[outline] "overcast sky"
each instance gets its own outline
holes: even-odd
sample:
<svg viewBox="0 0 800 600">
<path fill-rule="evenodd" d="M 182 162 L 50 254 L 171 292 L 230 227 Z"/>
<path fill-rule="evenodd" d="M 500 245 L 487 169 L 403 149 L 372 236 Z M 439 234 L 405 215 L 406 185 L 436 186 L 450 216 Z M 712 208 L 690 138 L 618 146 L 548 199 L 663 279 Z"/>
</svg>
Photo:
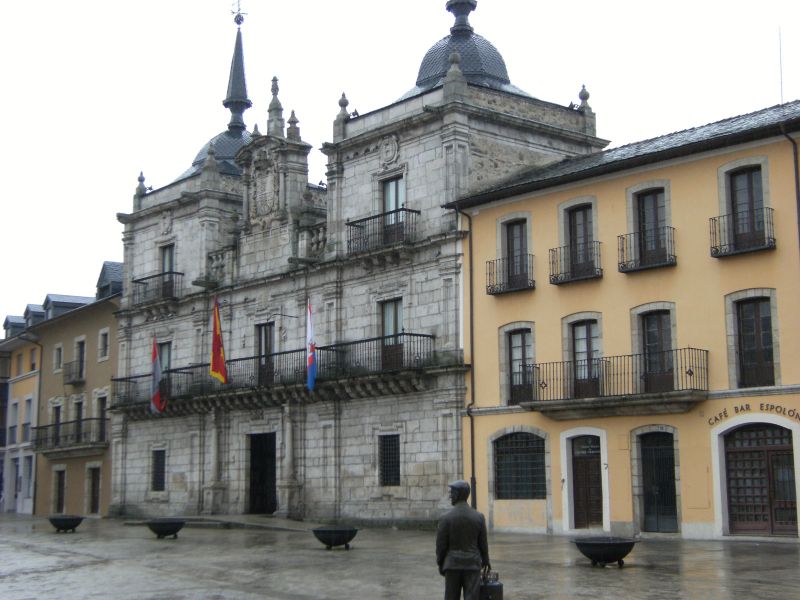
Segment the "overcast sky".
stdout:
<svg viewBox="0 0 800 600">
<path fill-rule="evenodd" d="M 115 214 L 130 212 L 138 174 L 143 170 L 148 186 L 165 186 L 189 167 L 199 148 L 228 125 L 229 112 L 223 107 L 236 29 L 229 0 L 8 0 L 0 8 L 0 136 L 0 162 L 2 166 L 0 316 L 22 315 L 27 304 L 41 304 L 48 293 L 93 296 L 103 260 L 122 261 L 121 227 Z M 493 43 L 505 59 L 511 82 L 537 98 L 565 105 L 575 101 L 583 83 L 589 91 L 599 136 L 619 145 L 699 125 L 800 98 L 800 2 L 793 0 L 596 1 L 481 0 L 469 19 L 476 32 Z M 285 119 L 295 109 L 303 139 L 313 146 L 309 179 L 314 183 L 324 179 L 324 158 L 318 149 L 332 138 L 332 126 L 343 91 L 351 102 L 347 110 L 365 113 L 393 102 L 413 87 L 424 52 L 448 33 L 454 18 L 445 10 L 446 0 L 242 0 L 245 65 L 251 108 L 243 116 L 250 131 L 256 122 L 264 132 L 272 77 L 278 76 Z"/>
</svg>

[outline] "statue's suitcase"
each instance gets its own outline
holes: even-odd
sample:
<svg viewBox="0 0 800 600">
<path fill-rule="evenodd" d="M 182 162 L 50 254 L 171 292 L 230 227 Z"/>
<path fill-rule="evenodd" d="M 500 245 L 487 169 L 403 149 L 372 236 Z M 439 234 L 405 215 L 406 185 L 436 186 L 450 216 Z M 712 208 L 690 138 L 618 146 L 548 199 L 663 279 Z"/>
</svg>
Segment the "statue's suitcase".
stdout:
<svg viewBox="0 0 800 600">
<path fill-rule="evenodd" d="M 481 576 L 480 592 L 479 596 L 480 600 L 503 600 L 503 585 L 499 580 L 499 574 L 494 571 L 489 571 L 489 572 Z"/>
</svg>

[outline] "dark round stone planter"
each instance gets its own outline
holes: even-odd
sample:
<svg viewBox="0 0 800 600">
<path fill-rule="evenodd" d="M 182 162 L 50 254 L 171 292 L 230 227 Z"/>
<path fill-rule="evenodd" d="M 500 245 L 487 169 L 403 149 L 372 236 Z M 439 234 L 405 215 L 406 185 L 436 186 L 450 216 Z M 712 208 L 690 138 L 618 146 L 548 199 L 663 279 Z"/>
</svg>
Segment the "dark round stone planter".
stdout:
<svg viewBox="0 0 800 600">
<path fill-rule="evenodd" d="M 81 523 L 84 518 L 83 516 L 73 515 L 50 515 L 48 518 L 51 523 L 56 529 L 57 533 L 70 531 L 75 533 L 75 530 Z"/>
<path fill-rule="evenodd" d="M 603 566 L 616 562 L 620 568 L 624 565 L 624 559 L 630 552 L 638 541 L 632 538 L 610 537 L 589 537 L 585 538 L 579 538 L 572 540 L 582 554 L 591 560 L 592 566 L 598 565 Z"/>
<path fill-rule="evenodd" d="M 354 538 L 358 530 L 350 527 L 343 527 L 331 526 L 329 527 L 323 527 L 312 529 L 314 536 L 329 550 L 336 546 L 344 545 L 345 550 L 349 550 L 350 546 L 349 542 Z"/>
<path fill-rule="evenodd" d="M 176 540 L 178 532 L 182 529 L 185 524 L 185 520 L 172 518 L 159 518 L 147 521 L 146 523 L 150 530 L 156 535 L 158 539 L 162 539 L 168 536 L 172 536 Z"/>
</svg>

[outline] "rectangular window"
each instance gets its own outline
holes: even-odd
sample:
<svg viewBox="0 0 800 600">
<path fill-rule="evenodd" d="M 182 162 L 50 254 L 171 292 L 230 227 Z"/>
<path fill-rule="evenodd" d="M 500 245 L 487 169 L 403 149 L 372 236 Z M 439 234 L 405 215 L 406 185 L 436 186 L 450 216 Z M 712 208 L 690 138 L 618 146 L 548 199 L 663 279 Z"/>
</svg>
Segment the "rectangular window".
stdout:
<svg viewBox="0 0 800 600">
<path fill-rule="evenodd" d="M 600 369 L 599 328 L 596 320 L 586 320 L 572 324 L 572 341 L 575 397 L 579 398 L 588 397 L 595 397 L 599 395 L 600 387 Z"/>
<path fill-rule="evenodd" d="M 85 340 L 77 340 L 75 348 L 75 359 L 77 362 L 77 373 L 80 379 L 84 379 L 85 375 L 85 362 L 86 358 L 85 351 Z"/>
<path fill-rule="evenodd" d="M 662 187 L 641 192 L 636 195 L 638 246 L 640 265 L 650 265 L 663 263 L 667 258 L 666 214 L 665 193 Z"/>
<path fill-rule="evenodd" d="M 151 491 L 158 492 L 165 491 L 166 477 L 166 449 L 158 449 L 152 451 Z"/>
<path fill-rule="evenodd" d="M 669 311 L 654 311 L 642 315 L 643 363 L 645 392 L 665 392 L 674 390 L 673 373 L 673 361 L 671 337 L 671 323 Z"/>
<path fill-rule="evenodd" d="M 75 442 L 80 443 L 84 442 L 83 413 L 83 402 L 74 402 L 73 406 L 74 424 L 74 434 Z"/>
<path fill-rule="evenodd" d="M 8 444 L 16 444 L 17 442 L 16 435 L 19 417 L 19 408 L 18 403 L 13 403 L 11 406 L 10 418 L 9 419 L 8 440 Z"/>
<path fill-rule="evenodd" d="M 386 213 L 397 210 L 404 207 L 405 203 L 405 187 L 403 177 L 388 180 L 383 182 L 383 212 Z"/>
<path fill-rule="evenodd" d="M 177 281 L 173 274 L 175 270 L 175 248 L 173 244 L 160 247 L 161 288 L 160 291 L 160 298 L 165 299 L 174 298 L 176 294 L 176 285 Z"/>
<path fill-rule="evenodd" d="M 37 367 L 37 353 L 36 349 L 31 349 L 30 352 L 30 371 L 35 371 Z"/>
<path fill-rule="evenodd" d="M 107 415 L 107 397 L 99 397 L 97 400 L 97 418 L 99 419 L 98 424 L 98 441 L 106 441 Z"/>
<path fill-rule="evenodd" d="M 731 223 L 734 247 L 738 250 L 763 246 L 765 242 L 764 213 L 761 172 L 761 167 L 749 167 L 728 174 L 730 199 Z"/>
<path fill-rule="evenodd" d="M 739 387 L 769 386 L 774 385 L 774 373 L 772 327 L 770 303 L 769 298 L 756 298 L 756 299 L 737 302 L 738 345 L 739 355 Z"/>
<path fill-rule="evenodd" d="M 59 345 L 54 348 L 53 357 L 53 365 L 54 371 L 58 371 L 62 369 L 63 361 L 63 349 L 61 345 Z"/>
<path fill-rule="evenodd" d="M 158 353 L 162 371 L 162 373 L 170 369 L 171 367 L 171 342 L 162 342 L 158 344 Z"/>
<path fill-rule="evenodd" d="M 24 490 L 23 496 L 26 498 L 31 498 L 33 491 L 33 456 L 24 456 L 24 480 L 23 482 Z"/>
<path fill-rule="evenodd" d="M 381 302 L 381 314 L 382 358 L 382 369 L 387 370 L 397 370 L 403 367 L 404 350 L 402 334 L 403 328 L 403 315 L 402 298 Z"/>
<path fill-rule="evenodd" d="M 262 386 L 267 386 L 272 384 L 274 379 L 274 345 L 274 323 L 256 324 L 256 337 L 258 364 L 258 383 Z"/>
<path fill-rule="evenodd" d="M 567 215 L 568 221 L 568 267 L 571 279 L 583 278 L 596 275 L 596 263 L 599 268 L 593 236 L 593 218 L 591 205 L 582 205 L 577 207 L 570 209 Z"/>
<path fill-rule="evenodd" d="M 509 378 L 511 386 L 510 405 L 533 400 L 533 393 L 531 373 L 532 360 L 532 335 L 530 329 L 521 329 L 508 333 L 509 371 Z"/>
<path fill-rule="evenodd" d="M 403 178 L 398 178 L 383 182 L 383 245 L 389 245 L 403 241 L 405 238 L 405 226 L 404 211 L 399 210 L 405 207 L 405 187 Z"/>
<path fill-rule="evenodd" d="M 29 398 L 25 400 L 25 412 L 23 417 L 22 432 L 22 442 L 30 442 L 30 436 L 32 417 L 32 399 Z"/>
<path fill-rule="evenodd" d="M 505 248 L 507 289 L 520 289 L 529 287 L 530 274 L 528 272 L 527 226 L 525 220 L 517 220 L 505 224 L 506 243 Z"/>
<path fill-rule="evenodd" d="M 109 332 L 104 330 L 100 332 L 98 342 L 98 358 L 102 359 L 108 357 L 109 353 Z"/>
<path fill-rule="evenodd" d="M 379 442 L 379 477 L 381 486 L 400 486 L 400 434 L 391 434 L 378 436 Z"/>
<path fill-rule="evenodd" d="M 60 445 L 61 423 L 61 406 L 54 406 L 52 415 L 53 415 L 52 423 L 53 439 L 53 443 L 54 447 L 58 447 Z"/>
</svg>

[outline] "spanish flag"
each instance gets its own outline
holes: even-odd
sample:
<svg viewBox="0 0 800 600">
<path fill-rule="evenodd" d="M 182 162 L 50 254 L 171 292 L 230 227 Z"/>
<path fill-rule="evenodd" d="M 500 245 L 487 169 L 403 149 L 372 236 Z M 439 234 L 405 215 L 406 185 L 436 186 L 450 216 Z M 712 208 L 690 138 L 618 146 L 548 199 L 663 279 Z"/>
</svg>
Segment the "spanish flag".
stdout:
<svg viewBox="0 0 800 600">
<path fill-rule="evenodd" d="M 217 298 L 215 296 L 214 301 L 212 320 L 212 326 L 213 332 L 210 365 L 210 375 L 222 383 L 227 383 L 228 379 L 226 366 L 221 327 L 219 306 Z"/>
</svg>

